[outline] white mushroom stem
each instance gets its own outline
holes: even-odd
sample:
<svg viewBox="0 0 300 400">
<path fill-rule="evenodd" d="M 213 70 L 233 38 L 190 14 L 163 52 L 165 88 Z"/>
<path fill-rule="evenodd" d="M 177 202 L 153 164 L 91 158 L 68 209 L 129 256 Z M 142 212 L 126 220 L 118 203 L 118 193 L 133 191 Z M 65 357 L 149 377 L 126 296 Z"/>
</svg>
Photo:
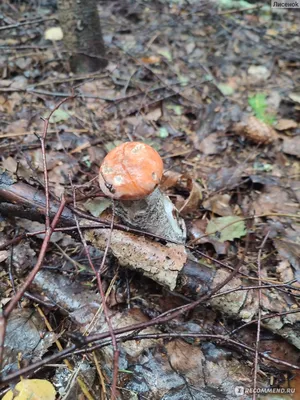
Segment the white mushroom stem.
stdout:
<svg viewBox="0 0 300 400">
<path fill-rule="evenodd" d="M 167 240 L 184 243 L 186 239 L 186 229 L 184 221 L 180 216 L 174 205 L 169 198 L 157 187 L 151 194 L 140 200 L 119 200 L 115 201 L 115 211 L 125 224 L 131 227 L 145 231 L 164 238 Z"/>
</svg>

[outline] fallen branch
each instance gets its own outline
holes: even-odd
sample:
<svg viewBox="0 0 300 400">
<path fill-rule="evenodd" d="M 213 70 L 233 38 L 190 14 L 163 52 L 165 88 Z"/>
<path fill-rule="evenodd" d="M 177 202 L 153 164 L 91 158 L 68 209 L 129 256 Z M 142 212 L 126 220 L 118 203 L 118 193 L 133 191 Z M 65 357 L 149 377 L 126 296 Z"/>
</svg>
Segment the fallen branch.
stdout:
<svg viewBox="0 0 300 400">
<path fill-rule="evenodd" d="M 114 225 L 114 231 L 111 239 L 110 250 L 122 266 L 139 271 L 164 286 L 190 298 L 205 296 L 211 307 L 220 311 L 224 314 L 247 323 L 253 319 L 256 324 L 258 300 L 258 290 L 261 290 L 262 296 L 261 307 L 265 311 L 261 320 L 264 327 L 283 337 L 300 349 L 300 333 L 296 323 L 300 321 L 300 311 L 295 310 L 293 297 L 289 292 L 298 288 L 286 284 L 278 285 L 263 284 L 256 286 L 250 285 L 250 281 L 232 267 L 232 274 L 224 266 L 217 269 L 214 265 L 210 268 L 191 259 L 187 254 L 183 245 L 178 245 L 170 243 L 166 245 L 143 235 L 138 235 L 136 230 L 127 229 L 123 226 Z M 39 221 L 45 221 L 45 197 L 43 193 L 23 183 L 16 182 L 4 172 L 0 176 L 0 211 L 3 215 L 16 216 Z M 98 220 L 92 217 L 91 220 L 81 218 L 80 227 L 84 232 L 85 240 L 104 252 L 110 232 L 109 226 L 110 222 Z M 73 211 L 66 206 L 62 212 L 59 230 L 66 231 L 72 235 L 76 235 L 76 226 Z M 58 209 L 58 202 L 50 200 L 50 219 Z M 221 294 L 215 291 L 221 283 L 225 293 Z M 266 319 L 264 314 L 270 314 L 270 318 Z M 22 189 L 21 194 L 18 189 Z"/>
</svg>

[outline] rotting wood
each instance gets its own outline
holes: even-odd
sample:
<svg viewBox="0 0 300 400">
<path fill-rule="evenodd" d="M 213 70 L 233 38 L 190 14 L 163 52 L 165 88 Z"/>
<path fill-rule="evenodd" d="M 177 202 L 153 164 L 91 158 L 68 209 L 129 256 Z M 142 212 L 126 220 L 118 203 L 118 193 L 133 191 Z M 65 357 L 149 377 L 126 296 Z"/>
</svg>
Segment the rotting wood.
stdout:
<svg viewBox="0 0 300 400">
<path fill-rule="evenodd" d="M 119 230 L 115 230 L 114 234 L 115 238 L 112 242 L 111 251 L 122 266 L 138 270 L 163 286 L 182 294 L 192 299 L 209 292 L 227 277 L 230 272 L 223 267 L 216 269 L 213 265 L 211 268 L 195 261 L 188 256 L 179 245 L 166 245 L 150 238 Z M 19 217 L 33 220 L 44 221 L 45 197 L 42 192 L 25 183 L 17 182 L 4 171 L 0 176 L 0 214 L 10 217 Z M 292 295 L 271 289 L 267 286 L 261 290 L 263 294 L 262 305 L 265 315 L 280 314 L 268 319 L 262 318 L 262 325 L 271 331 L 283 337 L 300 349 L 300 332 L 297 327 L 300 321 L 300 311 L 295 308 L 296 304 Z M 257 292 L 246 278 L 237 276 L 222 288 L 222 292 L 229 292 L 223 295 L 215 294 L 208 304 L 213 308 L 232 318 L 245 322 L 255 320 L 257 309 Z M 81 226 L 85 233 L 86 239 L 100 250 L 104 250 L 109 231 L 107 222 L 103 224 L 103 228 L 93 228 L 91 221 L 81 219 Z M 76 229 L 72 230 L 74 219 L 72 210 L 65 206 L 59 226 L 71 227 L 68 233 L 75 235 Z M 50 217 L 55 214 L 59 203 L 54 200 L 51 203 L 51 210 Z M 173 269 L 170 276 L 164 282 L 169 268 Z M 159 265 L 162 272 L 158 272 Z"/>
</svg>

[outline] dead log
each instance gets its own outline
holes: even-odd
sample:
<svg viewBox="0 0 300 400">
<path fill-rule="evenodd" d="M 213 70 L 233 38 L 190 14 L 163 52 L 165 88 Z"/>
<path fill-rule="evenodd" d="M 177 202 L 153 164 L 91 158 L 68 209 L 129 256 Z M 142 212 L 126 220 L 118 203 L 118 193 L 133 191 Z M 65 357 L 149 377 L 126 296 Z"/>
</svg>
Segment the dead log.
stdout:
<svg viewBox="0 0 300 400">
<path fill-rule="evenodd" d="M 80 219 L 80 223 L 87 241 L 92 245 L 103 251 L 111 234 L 110 251 L 116 258 L 121 266 L 136 270 L 149 277 L 168 289 L 178 292 L 192 299 L 211 291 L 229 276 L 229 271 L 223 268 L 208 267 L 191 259 L 183 246 L 172 243 L 164 244 L 142 235 L 114 228 L 112 236 L 109 227 L 109 223 L 99 220 L 99 227 L 95 228 L 93 223 L 89 220 Z M 8 217 L 20 217 L 43 222 L 45 213 L 45 197 L 43 192 L 24 183 L 18 182 L 4 171 L 0 176 L 0 213 Z M 262 316 L 273 315 L 273 318 L 266 318 L 262 320 L 263 326 L 287 339 L 300 349 L 300 332 L 298 327 L 300 323 L 300 310 L 297 312 L 296 303 L 292 295 L 271 289 L 267 285 L 262 290 L 261 306 L 264 311 Z M 253 320 L 257 314 L 258 302 L 257 290 L 248 288 L 251 284 L 247 279 L 238 276 L 233 278 L 222 288 L 222 292 L 230 292 L 223 295 L 215 294 L 209 301 L 210 306 L 231 318 L 246 322 Z M 65 207 L 59 226 L 70 227 L 70 234 L 76 234 L 74 214 L 72 210 Z M 58 207 L 58 202 L 54 199 L 51 203 L 51 216 L 53 217 Z"/>
</svg>

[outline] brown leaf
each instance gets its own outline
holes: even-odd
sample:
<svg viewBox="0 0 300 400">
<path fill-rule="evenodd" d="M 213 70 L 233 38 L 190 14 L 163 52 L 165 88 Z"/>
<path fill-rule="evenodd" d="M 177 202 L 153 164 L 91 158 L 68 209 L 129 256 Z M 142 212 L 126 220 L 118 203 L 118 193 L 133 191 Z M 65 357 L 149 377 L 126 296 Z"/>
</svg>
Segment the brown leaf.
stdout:
<svg viewBox="0 0 300 400">
<path fill-rule="evenodd" d="M 156 108 L 147 113 L 144 118 L 149 121 L 157 121 L 162 116 L 162 112 L 161 107 L 156 107 Z"/>
<path fill-rule="evenodd" d="M 283 282 L 288 282 L 293 280 L 294 279 L 294 275 L 289 261 L 288 260 L 284 260 L 279 263 L 280 264 L 276 267 L 276 271 L 280 277 L 280 281 Z M 295 294 L 297 294 L 296 292 Z"/>
<path fill-rule="evenodd" d="M 189 191 L 189 196 L 180 206 L 179 212 L 183 215 L 196 211 L 202 198 L 202 191 L 200 185 L 191 178 L 183 174 L 173 171 L 166 171 L 164 174 L 163 179 L 160 186 L 164 191 L 173 187 L 179 190 Z"/>
<path fill-rule="evenodd" d="M 262 214 L 274 213 L 287 214 L 297 214 L 299 211 L 299 205 L 290 198 L 288 193 L 283 188 L 275 186 L 266 186 L 261 193 L 257 199 L 252 204 L 253 209 L 255 210 L 255 214 L 259 215 Z"/>
<path fill-rule="evenodd" d="M 6 132 L 22 133 L 27 131 L 28 123 L 29 122 L 25 119 L 19 119 L 21 120 L 17 120 L 11 123 L 6 126 Z"/>
<path fill-rule="evenodd" d="M 189 229 L 190 237 L 193 241 L 196 241 L 196 243 L 201 244 L 209 243 L 213 245 L 217 254 L 222 255 L 228 254 L 227 253 L 229 246 L 229 242 L 221 242 L 211 236 L 210 236 L 205 233 L 208 221 L 209 220 L 200 219 L 196 219 L 198 220 L 193 220 Z"/>
<path fill-rule="evenodd" d="M 6 250 L 2 250 L 1 252 L 0 250 L 0 263 L 4 261 L 8 258 L 9 254 L 10 253 Z"/>
<path fill-rule="evenodd" d="M 298 273 L 300 272 L 300 245 L 299 241 L 300 233 L 300 226 L 295 224 L 291 228 L 287 228 L 284 233 L 280 238 L 273 238 L 274 245 L 281 256 L 285 260 L 287 259 Z M 297 280 L 300 281 L 300 276 L 297 276 Z"/>
<path fill-rule="evenodd" d="M 245 172 L 245 166 L 242 164 L 235 167 L 221 167 L 217 172 L 208 174 L 207 179 L 207 184 L 210 190 L 220 190 L 226 188 L 233 188 L 239 185 Z"/>
<path fill-rule="evenodd" d="M 200 186 L 198 183 L 191 179 L 190 182 L 189 188 L 190 192 L 189 197 L 187 198 L 182 206 L 179 211 L 181 215 L 186 215 L 195 211 L 199 209 L 199 204 L 202 198 L 202 191 Z"/>
<path fill-rule="evenodd" d="M 205 358 L 200 348 L 200 347 L 193 346 L 181 340 L 174 340 L 166 344 L 166 348 L 168 355 L 170 366 L 174 369 L 180 373 L 185 375 L 192 383 L 198 383 L 203 380 L 203 366 L 205 363 Z"/>
<path fill-rule="evenodd" d="M 223 194 L 218 194 L 216 195 L 211 197 L 203 202 L 203 207 L 208 210 L 212 211 L 212 213 L 222 216 L 229 216 L 233 215 L 233 212 L 229 203 L 231 196 L 227 194 L 221 195 Z"/>
<path fill-rule="evenodd" d="M 297 156 L 299 159 L 300 155 L 300 136 L 296 136 L 292 138 L 286 137 L 283 140 L 283 152 L 287 154 Z"/>
<path fill-rule="evenodd" d="M 275 127 L 277 130 L 282 131 L 290 129 L 297 128 L 298 125 L 296 121 L 288 119 L 280 119 L 277 123 Z"/>
<path fill-rule="evenodd" d="M 164 190 L 166 190 L 170 188 L 176 187 L 182 176 L 182 174 L 178 172 L 170 170 L 169 171 L 165 171 L 163 175 L 162 182 L 160 183 L 160 187 Z"/>
<path fill-rule="evenodd" d="M 206 155 L 210 155 L 217 154 L 221 152 L 226 148 L 227 144 L 227 140 L 219 134 L 217 133 L 212 133 L 204 139 L 201 142 L 198 146 L 199 150 Z"/>
<path fill-rule="evenodd" d="M 15 173 L 17 169 L 17 163 L 15 159 L 16 158 L 8 157 L 2 161 L 2 168 L 12 173 Z"/>
<path fill-rule="evenodd" d="M 273 128 L 260 120 L 253 116 L 244 117 L 243 121 L 238 123 L 234 125 L 233 130 L 235 132 L 243 135 L 249 140 L 255 143 L 260 144 L 268 144 L 273 142 L 278 138 L 277 134 Z"/>
</svg>

